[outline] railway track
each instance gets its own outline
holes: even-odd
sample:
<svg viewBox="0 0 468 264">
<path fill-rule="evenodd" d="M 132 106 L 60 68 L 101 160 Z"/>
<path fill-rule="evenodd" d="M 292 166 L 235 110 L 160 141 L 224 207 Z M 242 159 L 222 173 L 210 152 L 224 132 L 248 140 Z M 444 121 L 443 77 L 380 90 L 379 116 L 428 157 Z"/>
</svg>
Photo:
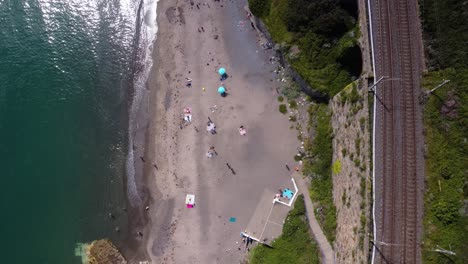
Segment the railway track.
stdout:
<svg viewBox="0 0 468 264">
<path fill-rule="evenodd" d="M 419 92 L 420 72 L 420 46 L 418 26 L 417 0 L 376 0 L 369 2 L 372 15 L 373 30 L 375 79 L 386 75 L 388 80 L 376 87 L 375 144 L 374 170 L 375 184 L 374 189 L 376 193 L 374 206 L 376 231 L 374 239 L 375 250 L 373 256 L 373 263 L 421 263 L 421 256 L 419 244 L 421 233 L 422 199 L 421 185 L 424 179 L 422 159 L 417 156 L 423 154 L 417 149 L 421 147 L 417 135 L 422 136 L 422 127 L 417 100 Z"/>
</svg>

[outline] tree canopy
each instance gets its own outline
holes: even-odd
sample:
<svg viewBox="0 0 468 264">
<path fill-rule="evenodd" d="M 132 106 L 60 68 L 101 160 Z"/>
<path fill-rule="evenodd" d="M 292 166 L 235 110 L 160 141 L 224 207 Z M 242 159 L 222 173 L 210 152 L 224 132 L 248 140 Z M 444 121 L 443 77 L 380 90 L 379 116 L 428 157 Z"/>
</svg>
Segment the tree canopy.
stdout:
<svg viewBox="0 0 468 264">
<path fill-rule="evenodd" d="M 340 6 L 338 0 L 316 0 L 312 1 L 308 0 L 289 0 L 286 15 L 286 23 L 289 31 L 298 32 L 305 32 L 310 31 L 328 36 L 340 36 L 349 29 L 348 24 L 352 17 L 344 10 Z"/>
</svg>

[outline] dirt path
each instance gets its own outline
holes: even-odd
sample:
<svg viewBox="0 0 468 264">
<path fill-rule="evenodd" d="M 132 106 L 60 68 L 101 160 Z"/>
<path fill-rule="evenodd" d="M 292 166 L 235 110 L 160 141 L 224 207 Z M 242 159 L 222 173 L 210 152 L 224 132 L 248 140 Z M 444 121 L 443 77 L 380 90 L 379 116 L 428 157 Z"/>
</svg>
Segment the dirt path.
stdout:
<svg viewBox="0 0 468 264">
<path fill-rule="evenodd" d="M 315 239 L 319 246 L 321 253 L 321 257 L 322 263 L 327 264 L 331 264 L 335 263 L 334 258 L 334 253 L 330 244 L 324 234 L 317 221 L 315 217 L 313 204 L 310 198 L 308 184 L 301 174 L 297 173 L 293 173 L 293 177 L 295 180 L 300 193 L 304 194 L 304 199 L 305 203 L 307 216 L 310 229 Z"/>
</svg>

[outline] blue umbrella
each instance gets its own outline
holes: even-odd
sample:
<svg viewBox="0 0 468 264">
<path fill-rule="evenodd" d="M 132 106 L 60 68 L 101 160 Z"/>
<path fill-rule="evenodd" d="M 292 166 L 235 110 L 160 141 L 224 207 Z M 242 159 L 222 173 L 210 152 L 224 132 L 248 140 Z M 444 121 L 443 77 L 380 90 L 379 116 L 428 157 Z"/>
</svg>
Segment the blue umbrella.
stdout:
<svg viewBox="0 0 468 264">
<path fill-rule="evenodd" d="M 218 90 L 219 95 L 220 94 L 224 94 L 226 91 L 224 87 L 219 87 Z"/>
<path fill-rule="evenodd" d="M 218 71 L 219 74 L 222 75 L 226 74 L 226 70 L 224 68 L 220 68 Z"/>
</svg>

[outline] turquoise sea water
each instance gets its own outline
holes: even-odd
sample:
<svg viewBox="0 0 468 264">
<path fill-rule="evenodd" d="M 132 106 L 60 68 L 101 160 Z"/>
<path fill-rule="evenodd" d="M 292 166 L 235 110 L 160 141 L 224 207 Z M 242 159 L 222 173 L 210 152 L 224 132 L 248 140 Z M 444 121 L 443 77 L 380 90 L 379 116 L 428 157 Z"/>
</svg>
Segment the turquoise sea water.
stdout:
<svg viewBox="0 0 468 264">
<path fill-rule="evenodd" d="M 117 244 L 124 239 L 127 219 L 123 208 L 126 202 L 125 176 L 126 172 L 128 113 L 133 88 L 137 42 L 137 19 L 139 0 L 0 0 L 0 162 L 1 188 L 0 193 L 1 215 L 0 219 L 2 263 L 80 263 L 80 259 L 74 256 L 74 249 L 77 243 L 105 237 L 112 238 Z M 115 232 L 117 225 L 123 230 L 119 233 Z M 109 212 L 113 213 L 115 220 L 108 216 Z"/>
</svg>

